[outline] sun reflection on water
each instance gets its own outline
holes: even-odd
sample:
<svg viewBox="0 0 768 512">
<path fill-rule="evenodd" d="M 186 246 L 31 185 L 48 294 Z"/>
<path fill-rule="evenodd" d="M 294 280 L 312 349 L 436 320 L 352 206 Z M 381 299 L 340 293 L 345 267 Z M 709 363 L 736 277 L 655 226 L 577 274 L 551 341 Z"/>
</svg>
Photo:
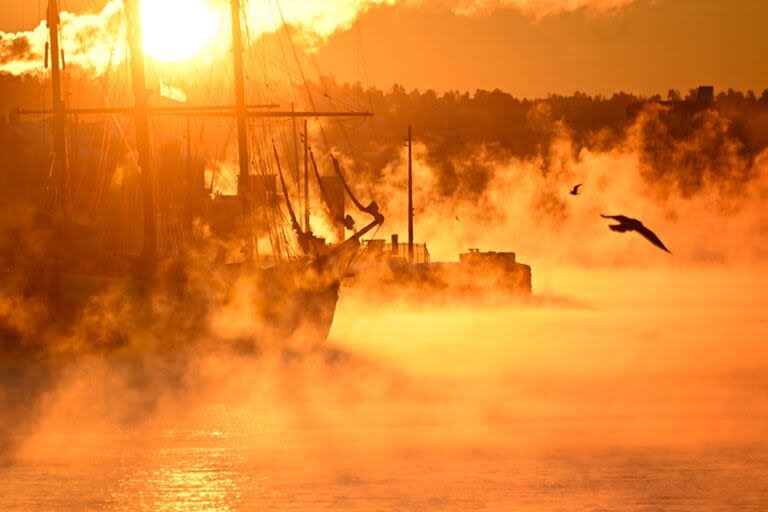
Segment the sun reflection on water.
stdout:
<svg viewBox="0 0 768 512">
<path fill-rule="evenodd" d="M 218 430 L 206 431 L 166 431 L 164 438 L 179 442 L 178 446 L 166 447 L 155 452 L 153 456 L 137 465 L 140 469 L 124 475 L 112 496 L 113 501 L 122 505 L 125 510 L 182 511 L 221 511 L 238 510 L 246 503 L 252 503 L 265 493 L 265 489 L 254 475 L 241 467 L 246 463 L 243 453 L 223 445 L 228 435 Z M 187 443 L 191 442 L 200 446 L 190 449 Z"/>
</svg>

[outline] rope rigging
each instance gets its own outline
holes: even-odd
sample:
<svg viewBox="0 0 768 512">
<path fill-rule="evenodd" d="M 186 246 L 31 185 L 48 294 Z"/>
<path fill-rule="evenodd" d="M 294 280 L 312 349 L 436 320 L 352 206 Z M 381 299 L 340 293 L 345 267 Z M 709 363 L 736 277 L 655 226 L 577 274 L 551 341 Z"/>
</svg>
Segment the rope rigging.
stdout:
<svg viewBox="0 0 768 512">
<path fill-rule="evenodd" d="M 130 68 L 131 55 L 120 37 L 111 37 L 104 45 L 106 65 L 95 77 L 85 73 L 74 53 L 70 53 L 65 87 L 81 85 L 96 92 L 93 96 L 70 94 L 73 104 L 79 101 L 93 111 L 89 102 L 95 99 L 107 106 L 102 123 L 77 122 L 69 135 L 75 148 L 73 160 L 83 160 L 74 181 L 79 206 L 94 225 L 99 224 L 99 243 L 113 251 L 130 252 L 141 235 L 142 198 L 134 128 L 130 117 L 123 117 L 113 105 L 131 104 L 131 83 L 135 70 Z M 220 86 L 231 71 L 229 66 L 223 77 L 212 76 L 209 61 L 191 59 L 184 67 L 166 66 L 149 57 L 146 61 L 152 117 L 148 125 L 157 146 L 148 151 L 157 172 L 151 187 L 156 202 L 157 250 L 160 255 L 178 254 L 189 240 L 204 237 L 205 221 L 210 221 L 211 203 L 236 188 L 232 167 L 233 120 L 201 122 L 195 131 L 187 127 L 186 146 L 195 148 L 195 172 L 202 173 L 201 188 L 213 196 L 205 201 L 190 221 L 187 206 L 186 186 L 178 180 L 191 179 L 192 150 L 186 149 L 186 162 L 176 148 L 179 139 L 170 134 L 177 133 L 179 118 L 153 117 L 165 100 L 157 94 L 156 83 L 168 83 L 188 90 L 191 105 L 225 97 L 231 90 Z M 362 104 L 353 97 L 357 89 L 335 89 L 312 76 L 314 59 L 298 50 L 293 25 L 289 26 L 279 0 L 261 0 L 273 16 L 268 34 L 252 31 L 249 22 L 253 5 L 242 5 L 240 15 L 248 42 L 244 53 L 248 96 L 266 104 L 283 102 L 291 96 L 296 104 L 309 102 L 312 112 L 327 115 L 322 109 L 328 105 L 358 107 Z M 306 255 L 308 239 L 314 235 L 307 222 L 303 230 L 289 193 L 293 186 L 301 192 L 301 160 L 298 155 L 296 130 L 287 121 L 274 118 L 248 119 L 247 142 L 250 150 L 247 176 L 278 176 L 286 204 L 284 211 L 278 201 L 265 200 L 259 215 L 245 215 L 246 221 L 258 226 L 255 236 L 265 242 L 268 235 L 276 259 L 295 256 L 300 247 Z M 348 147 L 354 147 L 342 120 L 332 119 L 329 126 L 320 120 L 316 122 L 322 141 L 316 148 L 320 165 L 326 166 L 324 158 L 330 157 L 345 192 L 357 209 L 378 219 L 381 215 L 375 200 L 365 207 L 352 188 L 361 186 L 348 180 L 334 155 L 328 134 L 338 139 L 340 132 Z M 328 185 L 321 176 L 314 152 L 309 148 L 309 159 L 316 184 L 305 194 L 297 193 L 293 198 L 304 211 L 309 211 L 309 197 L 320 198 L 330 208 Z M 342 217 L 332 211 L 330 221 L 354 231 L 354 220 L 348 215 Z M 51 59 L 59 59 L 65 67 L 64 48 L 54 56 L 46 43 L 45 68 L 49 67 Z M 363 172 L 354 169 L 356 180 L 364 182 L 372 199 L 373 191 Z M 120 35 L 126 24 L 125 12 L 119 11 Z M 319 222 L 315 234 L 332 229 L 324 222 Z M 279 89 L 276 77 L 288 79 L 289 86 Z M 362 46 L 358 18 L 357 32 L 361 59 Z M 361 60 L 361 65 L 367 81 L 365 63 Z M 273 180 L 270 193 L 275 197 Z"/>
<path fill-rule="evenodd" d="M 273 144 L 274 155 L 278 171 L 279 177 L 287 209 L 290 217 L 292 227 L 301 240 L 307 235 L 302 231 L 290 201 L 290 198 L 280 164 L 279 157 L 276 146 Z"/>
<path fill-rule="evenodd" d="M 309 149 L 310 158 L 316 179 L 324 202 L 330 211 L 332 202 L 331 202 L 321 178 L 314 156 L 313 151 Z M 337 216 L 333 218 L 333 221 L 344 226 L 348 230 L 354 230 L 354 220 L 349 214 L 344 217 Z"/>
<path fill-rule="evenodd" d="M 374 219 L 383 218 L 376 202 L 372 201 L 368 206 L 364 206 L 355 196 L 341 170 L 338 160 L 331 154 L 334 169 L 341 181 L 350 198 L 357 208 L 362 212 L 370 214 Z"/>
</svg>

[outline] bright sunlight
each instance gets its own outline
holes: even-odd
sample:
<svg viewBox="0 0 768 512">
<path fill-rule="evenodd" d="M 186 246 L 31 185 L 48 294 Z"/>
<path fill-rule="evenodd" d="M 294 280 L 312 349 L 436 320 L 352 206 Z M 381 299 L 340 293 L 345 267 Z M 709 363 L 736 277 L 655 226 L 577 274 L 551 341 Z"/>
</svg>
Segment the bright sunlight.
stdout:
<svg viewBox="0 0 768 512">
<path fill-rule="evenodd" d="M 166 62 L 175 62 L 189 59 L 199 54 L 217 33 L 221 20 L 219 13 L 209 6 L 207 0 L 143 0 L 141 11 L 145 53 L 152 58 Z"/>
</svg>

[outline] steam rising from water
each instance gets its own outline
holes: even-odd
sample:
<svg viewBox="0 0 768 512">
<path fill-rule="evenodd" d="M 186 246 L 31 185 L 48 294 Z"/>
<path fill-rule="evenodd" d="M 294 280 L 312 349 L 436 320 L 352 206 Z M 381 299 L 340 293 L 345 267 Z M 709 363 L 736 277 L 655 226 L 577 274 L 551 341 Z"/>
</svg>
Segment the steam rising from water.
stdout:
<svg viewBox="0 0 768 512">
<path fill-rule="evenodd" d="M 460 475 L 482 474 L 493 454 L 504 459 L 575 447 L 585 462 L 566 466 L 566 474 L 587 474 L 595 453 L 661 447 L 662 451 L 697 450 L 744 444 L 765 447 L 767 324 L 760 313 L 766 305 L 766 217 L 768 157 L 764 151 L 751 158 L 728 133 L 728 121 L 712 110 L 701 114 L 704 127 L 680 142 L 660 135 L 660 107 L 650 106 L 617 144 L 579 149 L 567 128 L 542 110 L 531 115 L 554 132 L 553 142 L 532 158 L 501 157 L 493 143 L 480 144 L 467 151 L 442 154 L 421 143 L 416 146 L 417 239 L 428 241 L 434 259 L 451 259 L 466 247 L 517 251 L 520 260 L 533 266 L 535 298 L 529 303 L 482 304 L 469 297 L 451 304 L 425 290 L 391 302 L 364 288 L 345 288 L 329 344 L 319 348 L 300 343 L 288 348 L 267 344 L 245 354 L 236 343 L 256 327 L 247 305 L 248 284 L 231 300 L 221 300 L 218 278 L 193 272 L 188 286 L 203 288 L 209 302 L 192 305 L 164 292 L 151 303 L 159 317 L 172 319 L 162 326 L 142 323 L 146 310 L 126 302 L 122 288 L 98 297 L 71 331 L 63 333 L 40 322 L 46 309 L 19 293 L 4 293 L 0 299 L 0 336 L 10 355 L 2 360 L 0 451 L 13 468 L 37 462 L 44 466 L 56 459 L 77 464 L 102 452 L 144 454 L 159 446 L 162 456 L 151 462 L 162 486 L 195 489 L 194 475 L 168 469 L 179 463 L 166 449 L 167 438 L 187 449 L 201 430 L 206 443 L 224 446 L 249 461 L 281 461 L 265 467 L 272 479 L 286 466 L 306 468 L 286 479 L 288 488 L 307 486 L 307 472 L 352 488 L 368 481 L 390 481 L 389 492 L 415 495 L 426 502 L 437 485 L 428 475 L 447 466 Z M 403 160 L 394 160 L 385 165 L 379 197 L 386 199 L 387 230 L 405 232 Z M 599 213 L 621 213 L 640 218 L 659 234 L 675 255 L 662 254 L 634 234 L 618 235 L 607 230 Z M 40 46 L 6 34 L 2 46 L 20 58 L 5 63 L 12 72 L 21 72 Z M 735 487 L 713 497 L 726 505 L 738 497 L 757 504 L 760 491 Z M 415 491 L 396 478 L 415 457 L 423 473 L 413 476 Z M 746 456 L 736 460 L 744 475 L 761 480 Z M 636 456 L 621 462 L 633 474 L 643 469 Z M 580 198 L 566 195 L 575 182 L 585 183 Z M 703 489 L 719 488 L 722 479 L 704 479 Z M 544 495 L 561 489 L 544 477 Z M 462 4 L 472 10 L 502 3 Z M 492 505 L 516 503 L 508 494 Z M 703 468 L 694 454 L 691 472 Z M 237 478 L 252 478 L 241 466 Z M 124 502 L 136 503 L 136 494 L 128 494 Z M 19 484 L 14 493 L 31 492 Z M 0 492 L 13 502 L 17 494 Z"/>
<path fill-rule="evenodd" d="M 768 225 L 763 211 L 768 191 L 768 152 L 764 149 L 750 158 L 740 141 L 729 133 L 731 121 L 713 109 L 697 113 L 699 127 L 681 141 L 670 137 L 668 124 L 658 118 L 667 108 L 648 104 L 622 137 L 609 145 L 578 146 L 564 123 L 547 117 L 545 123 L 553 132 L 550 145 L 532 158 L 520 158 L 500 150 L 494 139 L 468 147 L 462 143 L 436 142 L 415 145 L 415 197 L 416 241 L 427 241 L 434 260 L 455 260 L 458 253 L 470 247 L 517 251 L 521 261 L 535 263 L 626 265 L 650 266 L 685 263 L 761 262 L 768 256 Z M 404 154 L 388 162 L 382 172 L 384 207 L 389 232 L 405 233 L 406 185 Z M 674 259 L 666 257 L 639 236 L 617 234 L 609 231 L 600 213 L 625 215 L 638 218 L 656 232 L 675 254 Z M 583 183 L 581 196 L 567 194 L 575 183 Z"/>
<path fill-rule="evenodd" d="M 764 508 L 768 470 L 748 453 L 765 453 L 768 324 L 761 313 L 768 301 L 765 237 L 766 155 L 747 158 L 702 133 L 668 148 L 667 161 L 679 162 L 670 175 L 647 163 L 645 118 L 612 148 L 573 150 L 573 141 L 561 124 L 547 151 L 531 159 L 500 159 L 493 149 L 481 146 L 470 157 L 493 170 L 488 180 L 462 180 L 454 191 L 441 186 L 452 155 L 435 155 L 426 145 L 416 145 L 417 236 L 428 241 L 436 259 L 449 259 L 466 246 L 513 250 L 533 267 L 534 299 L 520 302 L 502 296 L 448 298 L 433 290 L 386 294 L 369 287 L 344 287 L 329 343 L 319 347 L 297 340 L 289 346 L 267 342 L 245 353 L 239 344 L 255 328 L 246 280 L 235 287 L 239 292 L 221 299 L 222 277 L 198 271 L 204 266 L 189 261 L 187 287 L 205 290 L 203 304 L 190 304 L 164 288 L 148 308 L 126 302 L 124 290 L 115 289 L 95 300 L 72 331 L 64 333 L 40 323 L 46 309 L 18 294 L 4 293 L 0 302 L 0 333 L 10 356 L 2 360 L 0 448 L 8 467 L 0 489 L 0 504 L 42 502 L 33 480 L 65 470 L 68 494 L 48 499 L 66 509 L 111 499 L 127 509 L 146 497 L 156 509 L 184 502 L 189 507 L 287 506 L 310 488 L 315 502 L 337 507 L 341 495 L 365 509 L 384 499 L 428 508 L 465 506 L 469 496 L 491 508 L 536 507 L 567 495 L 574 508 L 591 506 L 597 496 L 610 509 L 637 502 L 664 505 L 662 495 L 693 511 L 703 503 Z M 598 216 L 600 212 L 636 215 L 656 230 L 675 253 L 670 257 L 636 236 L 612 234 Z M 385 170 L 381 191 L 391 231 L 398 231 L 398 212 L 403 212 L 403 165 L 393 161 Z M 691 189 L 688 155 L 714 146 L 725 148 L 696 164 L 710 166 L 701 185 Z M 582 197 L 567 196 L 572 182 L 584 182 Z M 155 310 L 163 323 L 146 322 L 146 313 Z"/>
<path fill-rule="evenodd" d="M 362 431 L 379 447 L 402 441 L 397 425 L 429 425 L 424 434 L 406 436 L 413 442 L 428 442 L 436 429 L 457 446 L 539 435 L 538 417 L 520 431 L 508 426 L 518 418 L 567 410 L 583 417 L 593 431 L 649 442 L 660 428 L 667 442 L 732 439 L 735 433 L 762 441 L 745 410 L 763 411 L 766 403 L 755 393 L 765 378 L 763 339 L 766 325 L 756 313 L 766 302 L 765 290 L 752 286 L 765 280 L 766 228 L 763 212 L 767 190 L 768 157 L 764 151 L 750 159 L 728 133 L 728 121 L 715 111 L 702 111 L 703 127 L 678 142 L 664 136 L 659 107 L 650 105 L 617 143 L 577 150 L 570 131 L 541 108 L 535 113 L 553 131 L 552 144 L 527 160 L 502 154 L 490 141 L 465 151 L 417 143 L 415 154 L 417 240 L 427 240 L 434 260 L 449 259 L 468 247 L 517 251 L 519 260 L 533 266 L 534 302 L 493 307 L 467 296 L 453 306 L 433 291 L 423 290 L 392 303 L 369 288 L 345 288 L 329 346 L 318 348 L 299 339 L 290 347 L 267 342 L 243 355 L 241 343 L 256 328 L 247 304 L 248 282 L 232 296 L 223 296 L 223 276 L 210 276 L 194 258 L 186 263 L 187 286 L 206 299 L 197 304 L 181 301 L 170 286 L 147 304 L 126 302 L 125 289 L 114 289 L 94 300 L 71 331 L 62 332 L 44 322 L 46 308 L 11 289 L 0 300 L 0 328 L 6 356 L 0 407 L 7 421 L 0 432 L 4 456 L 44 456 L 67 426 L 155 431 L 175 422 L 213 420 L 218 431 L 246 427 L 245 436 L 261 449 L 266 445 L 252 430 L 267 424 L 309 445 L 355 440 L 361 444 Z M 387 231 L 404 233 L 404 163 L 395 159 L 385 165 L 377 191 L 388 220 Z M 608 231 L 599 213 L 620 213 L 640 218 L 659 234 L 675 255 L 663 254 L 634 234 L 619 235 Z M 724 425 L 717 428 L 674 414 L 673 425 L 658 422 L 678 406 L 702 402 L 696 412 Z M 606 399 L 617 414 L 640 415 L 640 425 L 596 418 Z M 551 438 L 574 436 L 571 427 L 551 426 Z M 566 192 L 576 182 L 584 182 L 581 196 L 571 197 Z M 639 390 L 634 381 L 651 379 L 649 389 Z M 146 320 L 148 314 L 168 320 L 159 325 Z M 623 408 L 621 391 L 626 391 L 633 402 Z M 665 396 L 668 386 L 680 390 L 680 395 Z M 25 243 L 39 248 L 33 232 Z"/>
<path fill-rule="evenodd" d="M 429 298 L 382 304 L 367 290 L 346 288 L 329 346 L 293 356 L 271 349 L 254 358 L 217 350 L 194 353 L 179 367 L 179 354 L 146 358 L 140 365 L 89 357 L 65 369 L 54 391 L 43 396 L 38 423 L 22 444 L 16 465 L 26 469 L 8 473 L 18 484 L 0 499 L 33 500 L 37 491 L 24 480 L 22 472 L 52 465 L 96 480 L 98 487 L 85 484 L 55 502 L 76 507 L 81 499 L 100 504 L 104 491 L 126 506 L 141 495 L 160 509 L 169 500 L 192 507 L 301 504 L 309 488 L 318 508 L 345 497 L 350 507 L 366 508 L 374 499 L 453 506 L 470 495 L 492 508 L 549 503 L 565 494 L 576 509 L 598 499 L 616 508 L 639 499 L 656 505 L 661 491 L 692 511 L 699 500 L 724 506 L 735 501 L 758 508 L 766 497 L 759 489 L 766 471 L 738 448 L 748 444 L 758 455 L 766 444 L 764 424 L 768 406 L 763 392 L 768 374 L 764 366 L 766 326 L 755 306 L 767 303 L 766 291 L 750 286 L 756 276 L 767 276 L 765 268 L 587 269 L 538 268 L 540 295 L 555 291 L 579 300 L 588 308 L 549 302 L 479 307 L 467 302 L 432 307 Z M 735 483 L 717 468 L 727 460 L 730 473 L 756 478 L 756 486 Z M 699 486 L 675 478 L 677 470 L 695 476 Z M 112 475 L 114 464 L 121 464 L 121 475 Z M 454 493 L 442 488 L 453 481 Z"/>
</svg>

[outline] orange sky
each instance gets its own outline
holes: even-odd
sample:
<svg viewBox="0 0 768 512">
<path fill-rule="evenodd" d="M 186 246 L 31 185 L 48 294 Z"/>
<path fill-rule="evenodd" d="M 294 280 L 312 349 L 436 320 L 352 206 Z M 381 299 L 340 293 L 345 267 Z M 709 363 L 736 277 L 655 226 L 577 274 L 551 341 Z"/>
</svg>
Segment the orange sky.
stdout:
<svg viewBox="0 0 768 512">
<path fill-rule="evenodd" d="M 418 5 L 379 6 L 361 17 L 361 29 L 336 34 L 319 52 L 317 58 L 322 70 L 343 80 L 362 80 L 385 89 L 398 82 L 409 88 L 471 90 L 500 88 L 522 96 L 541 96 L 550 93 L 569 93 L 579 90 L 590 93 L 607 93 L 619 90 L 649 94 L 676 88 L 685 90 L 703 82 L 719 88 L 752 89 L 759 92 L 768 87 L 768 41 L 760 27 L 768 17 L 768 3 L 763 0 L 639 0 L 605 13 L 582 9 L 538 18 L 511 8 L 488 9 L 472 15 L 457 14 L 444 7 L 445 1 L 429 0 Z M 0 30 L 11 31 L 35 27 L 43 13 L 46 0 L 12 3 L 5 0 L 0 5 Z M 60 0 L 63 9 L 101 9 L 105 0 Z M 366 74 L 359 59 L 351 58 L 362 39 Z"/>
</svg>

